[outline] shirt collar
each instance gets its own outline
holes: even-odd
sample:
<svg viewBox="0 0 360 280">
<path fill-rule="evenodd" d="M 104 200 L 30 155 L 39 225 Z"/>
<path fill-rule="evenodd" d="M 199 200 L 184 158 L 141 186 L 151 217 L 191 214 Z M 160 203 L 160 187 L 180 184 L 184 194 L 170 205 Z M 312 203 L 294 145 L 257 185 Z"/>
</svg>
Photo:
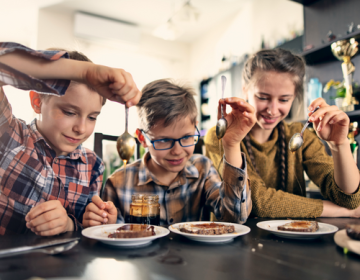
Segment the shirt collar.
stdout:
<svg viewBox="0 0 360 280">
<path fill-rule="evenodd" d="M 51 147 L 46 141 L 45 139 L 38 130 L 37 128 L 36 121 L 36 117 L 30 124 L 30 128 L 32 132 L 34 140 L 34 143 L 38 143 L 36 142 L 42 143 L 42 146 L 47 149 L 51 150 L 55 155 L 55 152 Z M 73 152 L 65 156 L 59 156 L 59 158 L 66 158 L 74 160 L 76 160 L 80 159 L 83 163 L 87 163 L 86 151 L 84 147 L 80 144 Z"/>
</svg>

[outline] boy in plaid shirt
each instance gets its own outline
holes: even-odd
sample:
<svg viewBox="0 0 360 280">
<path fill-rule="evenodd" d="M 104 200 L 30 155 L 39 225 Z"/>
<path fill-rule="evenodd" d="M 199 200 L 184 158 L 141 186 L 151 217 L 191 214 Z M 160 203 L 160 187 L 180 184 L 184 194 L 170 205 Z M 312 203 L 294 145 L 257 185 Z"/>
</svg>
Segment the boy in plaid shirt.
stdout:
<svg viewBox="0 0 360 280">
<path fill-rule="evenodd" d="M 192 89 L 179 86 L 167 80 L 157 80 L 146 85 L 142 92 L 142 97 L 137 106 L 140 120 L 140 127 L 137 131 L 137 136 L 141 144 L 149 150 L 142 158 L 126 167 L 126 173 L 123 168 L 113 173 L 106 182 L 104 201 L 95 195 L 92 201 L 86 208 L 83 220 L 84 227 L 98 225 L 105 223 L 128 222 L 130 208 L 131 196 L 136 193 L 155 194 L 159 196 L 161 225 L 200 220 L 203 207 L 208 205 L 219 221 L 243 223 L 247 220 L 251 210 L 251 196 L 249 182 L 247 178 L 245 157 L 240 148 L 240 143 L 255 123 L 254 108 L 240 98 L 226 98 L 219 103 L 229 105 L 232 109 L 231 113 L 225 114 L 228 124 L 227 132 L 223 138 L 224 157 L 223 182 L 220 178 L 215 168 L 209 159 L 201 155 L 193 155 L 194 147 L 200 136 L 196 126 L 197 110 Z M 220 105 L 218 114 L 220 118 Z"/>
<path fill-rule="evenodd" d="M 128 106 L 136 104 L 141 96 L 130 74 L 121 69 L 115 69 L 91 63 L 84 55 L 76 52 L 56 51 L 36 51 L 15 43 L 0 43 L 0 234 L 33 232 L 43 236 L 54 235 L 69 231 L 82 229 L 82 217 L 86 206 L 94 195 L 98 193 L 102 183 L 103 163 L 93 152 L 80 145 L 92 134 L 97 118 L 106 99 L 124 103 Z M 30 100 L 34 111 L 42 117 L 28 125 L 12 115 L 12 109 L 3 90 L 2 85 L 11 85 L 22 90 L 35 90 L 30 92 Z M 46 95 L 42 93 L 48 93 L 53 95 Z"/>
</svg>

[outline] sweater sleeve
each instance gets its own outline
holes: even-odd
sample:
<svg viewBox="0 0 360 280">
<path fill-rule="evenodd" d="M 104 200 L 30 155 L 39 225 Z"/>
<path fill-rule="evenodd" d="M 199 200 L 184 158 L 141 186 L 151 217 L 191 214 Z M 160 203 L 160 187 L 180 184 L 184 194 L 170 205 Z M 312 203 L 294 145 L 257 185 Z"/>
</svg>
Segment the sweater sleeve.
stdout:
<svg viewBox="0 0 360 280">
<path fill-rule="evenodd" d="M 280 190 L 273 188 L 267 187 L 265 183 L 256 172 L 252 164 L 244 144 L 242 142 L 241 146 L 241 150 L 245 153 L 247 161 L 247 173 L 251 183 L 252 211 L 252 215 L 261 217 L 278 218 L 292 217 L 293 218 L 313 218 L 321 215 L 323 208 L 323 204 L 321 200 L 307 198 Z M 215 128 L 211 128 L 208 132 L 205 138 L 206 154 L 213 162 L 219 171 L 218 167 L 220 163 L 223 151 L 220 151 L 219 145 L 216 136 Z"/>
<path fill-rule="evenodd" d="M 334 165 L 332 157 L 327 154 L 324 145 L 314 132 L 306 130 L 304 137 L 304 141 L 302 153 L 304 170 L 305 170 L 309 177 L 319 188 L 324 198 L 340 206 L 350 209 L 356 209 L 360 204 L 360 188 L 358 187 L 357 191 L 353 194 L 345 194 L 337 185 L 334 178 Z"/>
</svg>

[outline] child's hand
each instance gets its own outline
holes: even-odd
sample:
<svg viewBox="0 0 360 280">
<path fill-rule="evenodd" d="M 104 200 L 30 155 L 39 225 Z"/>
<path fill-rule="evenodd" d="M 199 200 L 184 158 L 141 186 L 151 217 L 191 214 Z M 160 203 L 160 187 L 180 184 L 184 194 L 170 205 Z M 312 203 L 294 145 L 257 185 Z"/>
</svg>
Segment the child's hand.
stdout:
<svg viewBox="0 0 360 280">
<path fill-rule="evenodd" d="M 105 202 L 98 196 L 94 196 L 92 199 L 92 203 L 88 204 L 86 208 L 85 212 L 83 216 L 83 227 L 87 227 L 105 224 L 112 224 L 116 223 L 117 219 L 117 210 L 113 203 L 111 201 Z"/>
<path fill-rule="evenodd" d="M 342 111 L 336 106 L 330 106 L 326 103 L 324 99 L 320 98 L 314 100 L 309 107 L 311 111 L 318 106 L 321 108 L 311 115 L 310 120 L 312 122 L 318 136 L 323 140 L 327 141 L 330 145 L 337 146 L 341 145 L 347 142 L 348 140 L 347 136 L 349 131 L 349 126 L 350 120 L 346 113 Z"/>
<path fill-rule="evenodd" d="M 226 132 L 223 138 L 222 138 L 224 146 L 239 147 L 239 144 L 248 133 L 254 125 L 256 121 L 255 112 L 254 108 L 244 100 L 236 97 L 231 97 L 229 98 L 220 99 L 218 109 L 218 119 L 221 118 L 221 104 L 227 104 L 231 106 L 232 110 L 229 114 L 226 114 L 226 111 L 224 107 L 224 116 L 227 121 L 228 125 Z"/>
<path fill-rule="evenodd" d="M 137 104 L 141 97 L 141 93 L 137 87 L 130 73 L 127 72 L 122 69 L 117 69 L 99 65 L 89 63 L 90 67 L 89 65 L 85 74 L 85 79 L 88 83 L 90 85 L 95 88 L 97 92 L 106 98 L 110 100 L 118 102 L 123 104 L 126 103 L 127 108 Z"/>
<path fill-rule="evenodd" d="M 66 211 L 62 204 L 57 200 L 51 200 L 38 205 L 31 209 L 25 218 L 26 222 L 26 226 L 32 230 L 35 234 L 43 236 L 50 236 L 55 235 L 69 231 L 74 231 L 74 226 L 73 222 L 69 216 L 68 216 Z"/>
</svg>

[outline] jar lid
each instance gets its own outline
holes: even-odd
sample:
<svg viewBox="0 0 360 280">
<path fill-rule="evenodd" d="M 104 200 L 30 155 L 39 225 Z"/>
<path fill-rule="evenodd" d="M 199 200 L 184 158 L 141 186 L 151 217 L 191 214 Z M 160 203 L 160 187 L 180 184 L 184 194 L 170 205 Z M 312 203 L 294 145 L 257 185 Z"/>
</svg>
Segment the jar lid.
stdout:
<svg viewBox="0 0 360 280">
<path fill-rule="evenodd" d="M 133 194 L 132 197 L 132 201 L 135 202 L 142 202 L 143 200 L 143 198 L 145 194 Z"/>
<path fill-rule="evenodd" d="M 145 194 L 143 198 L 145 202 L 150 203 L 154 202 L 158 202 L 159 198 L 159 196 L 154 194 L 147 194 L 146 196 Z"/>
</svg>

